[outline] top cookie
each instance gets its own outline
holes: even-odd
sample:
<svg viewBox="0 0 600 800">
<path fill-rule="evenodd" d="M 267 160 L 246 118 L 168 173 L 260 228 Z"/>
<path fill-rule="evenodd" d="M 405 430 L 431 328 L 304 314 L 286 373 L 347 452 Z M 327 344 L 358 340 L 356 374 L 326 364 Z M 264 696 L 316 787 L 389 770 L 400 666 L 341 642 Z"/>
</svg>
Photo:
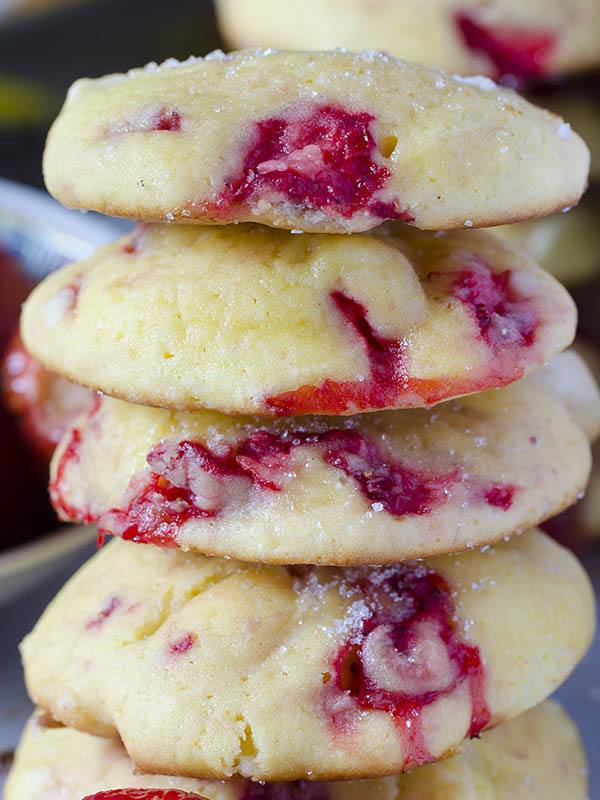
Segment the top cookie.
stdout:
<svg viewBox="0 0 600 800">
<path fill-rule="evenodd" d="M 217 7 L 224 37 L 235 47 L 260 46 L 325 49 L 335 47 L 384 49 L 399 57 L 463 74 L 481 73 L 497 78 L 537 79 L 588 68 L 600 63 L 600 5 L 594 0 L 491 0 L 401 0 L 378 0 L 377 4 L 369 0 L 275 0 L 218 0 Z"/>
<path fill-rule="evenodd" d="M 85 79 L 75 83 L 50 133 L 43 163 L 48 190 L 65 205 L 148 221 L 173 221 L 217 224 L 251 221 L 292 230 L 334 233 L 364 231 L 391 217 L 428 230 L 489 226 L 547 214 L 577 202 L 585 188 L 589 163 L 588 148 L 563 120 L 486 80 L 454 78 L 377 53 L 244 51 L 226 56 L 220 53 L 180 63 L 174 60 L 95 80 Z"/>
</svg>

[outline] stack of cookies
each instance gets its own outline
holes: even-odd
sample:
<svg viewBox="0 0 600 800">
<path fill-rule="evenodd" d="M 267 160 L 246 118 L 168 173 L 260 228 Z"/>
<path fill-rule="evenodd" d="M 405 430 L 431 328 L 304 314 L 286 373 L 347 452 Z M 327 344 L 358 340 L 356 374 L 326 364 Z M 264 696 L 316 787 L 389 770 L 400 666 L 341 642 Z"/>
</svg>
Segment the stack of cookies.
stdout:
<svg viewBox="0 0 600 800">
<path fill-rule="evenodd" d="M 372 792 L 380 798 L 586 798 L 583 756 L 574 728 L 557 706 L 543 703 L 584 655 L 594 630 L 594 603 L 588 580 L 574 557 L 534 527 L 577 500 L 590 474 L 590 443 L 600 429 L 600 399 L 586 366 L 568 347 L 574 336 L 577 312 L 567 292 L 526 254 L 479 228 L 542 215 L 576 204 L 586 185 L 590 154 L 568 124 L 486 79 L 459 79 L 375 53 L 248 51 L 166 64 L 76 83 L 49 137 L 44 166 L 48 189 L 64 203 L 144 221 L 133 234 L 54 274 L 35 290 L 24 309 L 22 332 L 27 349 L 49 369 L 99 392 L 94 407 L 67 432 L 53 459 L 50 496 L 63 519 L 98 525 L 101 537 L 115 537 L 66 585 L 22 645 L 28 689 L 40 712 L 25 734 L 8 787 L 6 800 L 58 796 L 70 800 L 111 789 L 114 797 L 179 797 L 179 790 L 211 798 L 352 798 Z"/>
<path fill-rule="evenodd" d="M 600 3 L 596 0 L 472 0 L 376 0 L 286 0 L 215 0 L 222 36 L 234 47 L 269 47 L 302 49 L 346 47 L 351 49 L 370 48 L 461 75 L 483 75 L 518 89 L 536 104 L 567 118 L 591 149 L 590 177 L 592 184 L 581 205 L 568 214 L 559 213 L 540 219 L 533 219 L 495 228 L 493 232 L 526 251 L 569 288 L 573 288 L 581 315 L 577 348 L 596 375 L 600 375 L 600 329 L 597 312 L 600 301 L 600 228 L 597 223 L 600 212 Z M 600 539 L 600 445 L 596 445 L 590 487 L 583 501 L 544 527 L 579 551 L 592 539 Z"/>
</svg>

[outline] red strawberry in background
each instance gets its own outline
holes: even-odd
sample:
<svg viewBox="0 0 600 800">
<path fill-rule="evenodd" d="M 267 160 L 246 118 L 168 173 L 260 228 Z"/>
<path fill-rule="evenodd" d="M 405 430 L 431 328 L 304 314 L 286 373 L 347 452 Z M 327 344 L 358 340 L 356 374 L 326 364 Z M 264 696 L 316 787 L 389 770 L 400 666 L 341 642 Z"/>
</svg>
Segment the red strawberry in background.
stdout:
<svg viewBox="0 0 600 800">
<path fill-rule="evenodd" d="M 3 390 L 4 402 L 19 419 L 21 432 L 32 452 L 45 470 L 59 441 L 69 424 L 82 413 L 90 409 L 93 403 L 93 393 L 49 371 L 27 352 L 17 332 L 10 341 L 4 355 L 3 372 Z"/>
<path fill-rule="evenodd" d="M 3 402 L 0 406 L 0 502 L 2 506 L 3 523 L 0 547 L 16 544 L 52 527 L 52 514 L 46 498 L 44 475 L 23 440 L 19 430 L 18 422 Z M 0 249 L 0 355 L 4 357 L 10 338 L 18 323 L 21 305 L 33 286 L 16 261 Z"/>
<path fill-rule="evenodd" d="M 91 403 L 92 394 L 49 372 L 26 352 L 17 334 L 21 306 L 34 285 L 17 262 L 5 252 L 0 249 L 0 357 L 2 361 L 2 395 L 0 405 L 0 499 L 3 525 L 0 537 L 0 548 L 17 545 L 56 527 L 56 517 L 49 504 L 47 492 L 48 464 L 56 443 L 68 423 Z"/>
</svg>

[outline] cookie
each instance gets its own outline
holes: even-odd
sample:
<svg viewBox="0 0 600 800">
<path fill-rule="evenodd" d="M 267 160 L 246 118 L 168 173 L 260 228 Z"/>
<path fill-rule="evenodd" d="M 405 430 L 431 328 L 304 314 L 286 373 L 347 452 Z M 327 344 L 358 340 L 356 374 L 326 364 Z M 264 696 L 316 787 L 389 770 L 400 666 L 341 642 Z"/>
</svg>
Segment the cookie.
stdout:
<svg viewBox="0 0 600 800">
<path fill-rule="evenodd" d="M 217 10 L 222 31 L 226 40 L 234 47 L 261 46 L 298 49 L 326 49 L 340 46 L 352 49 L 369 48 L 387 51 L 400 58 L 463 74 L 481 73 L 496 78 L 529 81 L 581 70 L 600 64 L 600 9 L 594 0 L 529 0 L 525 3 L 514 0 L 435 0 L 424 3 L 419 0 L 378 0 L 376 4 L 368 0 L 288 0 L 284 3 L 273 0 L 217 0 Z"/>
<path fill-rule="evenodd" d="M 600 396 L 591 374 L 575 353 L 557 355 L 542 376 L 533 376 L 504 389 L 442 404 L 433 411 L 420 410 L 371 413 L 347 418 L 325 417 L 290 418 L 266 424 L 258 418 L 232 418 L 209 412 L 186 414 L 136 406 L 105 397 L 98 400 L 95 410 L 75 424 L 66 434 L 54 458 L 50 491 L 55 507 L 64 520 L 99 524 L 99 532 L 141 542 L 260 562 L 352 565 L 390 563 L 487 544 L 536 525 L 574 503 L 585 487 L 591 466 L 589 439 L 600 430 Z M 561 396 L 567 386 L 573 397 Z"/>
<path fill-rule="evenodd" d="M 250 221 L 291 230 L 333 233 L 363 232 L 390 218 L 431 230 L 500 224 L 550 213 L 576 204 L 586 186 L 589 158 L 587 147 L 561 118 L 536 108 L 510 90 L 501 90 L 492 81 L 455 78 L 378 53 L 321 52 L 310 53 L 264 50 L 169 62 L 95 80 L 79 80 L 71 89 L 63 109 L 49 135 L 44 160 L 45 181 L 50 192 L 64 204 L 148 222 L 226 223 Z"/>
<path fill-rule="evenodd" d="M 386 408 L 417 407 L 511 383 L 570 344 L 574 335 L 577 310 L 564 289 L 527 257 L 484 232 L 423 233 L 393 223 L 370 234 L 341 237 L 313 234 L 297 235 L 260 226 L 150 226 L 104 248 L 85 261 L 60 269 L 36 288 L 24 308 L 22 335 L 28 350 L 48 368 L 72 380 L 130 402 L 189 411 L 208 407 L 225 413 L 282 416 L 309 414 L 349 414 Z"/>
<path fill-rule="evenodd" d="M 596 192 L 585 196 L 582 204 L 568 213 L 553 215 L 544 219 L 527 221 L 505 226 L 494 228 L 493 233 L 512 245 L 525 251 L 562 283 L 568 286 L 577 286 L 590 282 L 600 274 L 600 228 L 597 223 L 600 213 L 600 194 Z"/>
<path fill-rule="evenodd" d="M 59 722 L 96 735 L 121 737 L 132 760 L 142 771 L 218 779 L 239 775 L 257 780 L 333 780 L 382 776 L 434 761 L 453 752 L 465 737 L 471 737 L 540 703 L 566 678 L 589 644 L 594 628 L 594 598 L 585 572 L 572 555 L 541 533 L 530 532 L 507 543 L 478 551 L 388 567 L 347 569 L 258 566 L 114 540 L 69 581 L 22 644 L 26 681 L 32 700 Z"/>
<path fill-rule="evenodd" d="M 359 800 L 367 795 L 378 800 L 431 800 L 438 797 L 447 800 L 479 800 L 487 794 L 499 800 L 587 800 L 585 757 L 576 727 L 557 703 L 549 701 L 516 719 L 484 734 L 482 739 L 469 742 L 460 755 L 420 769 L 410 774 L 369 780 L 332 783 L 310 783 L 258 784 L 245 781 L 218 782 L 138 773 L 118 740 L 102 739 L 65 728 L 45 727 L 35 716 L 29 723 L 22 738 L 4 793 L 4 800 L 29 800 L 33 798 L 78 800 L 87 795 L 127 787 L 165 792 L 177 789 L 213 800 L 295 800 L 308 797 L 314 800 Z"/>
</svg>

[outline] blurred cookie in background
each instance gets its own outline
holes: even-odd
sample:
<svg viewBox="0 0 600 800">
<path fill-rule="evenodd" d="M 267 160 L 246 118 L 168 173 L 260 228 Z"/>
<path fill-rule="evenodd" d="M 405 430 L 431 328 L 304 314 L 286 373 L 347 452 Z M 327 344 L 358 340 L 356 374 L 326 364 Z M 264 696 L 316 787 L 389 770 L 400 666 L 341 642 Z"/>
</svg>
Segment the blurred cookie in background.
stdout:
<svg viewBox="0 0 600 800">
<path fill-rule="evenodd" d="M 595 72 L 555 84 L 539 85 L 527 95 L 530 101 L 563 116 L 582 137 L 591 151 L 590 182 L 600 181 L 600 72 Z"/>
<path fill-rule="evenodd" d="M 493 233 L 514 246 L 524 250 L 563 284 L 568 287 L 581 286 L 594 280 L 600 273 L 600 191 L 590 190 L 577 208 L 537 220 L 532 220 L 494 228 Z M 598 112 L 599 134 L 600 138 L 600 108 Z"/>
<path fill-rule="evenodd" d="M 576 552 L 581 553 L 600 540 L 600 441 L 596 441 L 592 447 L 593 463 L 588 485 L 577 504 L 542 524 L 543 530 L 565 546 Z M 597 343 L 579 336 L 573 347 L 585 361 L 597 382 L 600 378 L 600 348 Z M 578 394 L 578 387 L 571 382 L 569 374 L 565 373 L 565 390 L 574 397 Z M 591 293 L 600 301 L 600 293 L 596 290 Z M 553 381 L 556 383 L 556 366 Z"/>
<path fill-rule="evenodd" d="M 592 68 L 600 62 L 600 5 L 594 0 L 530 0 L 526 3 L 515 0 L 437 0 L 425 3 L 419 0 L 297 0 L 216 0 L 217 11 L 223 35 L 229 45 L 236 48 L 261 46 L 289 49 L 308 49 L 315 50 L 336 48 L 384 50 L 398 57 L 462 74 L 484 74 L 495 79 L 507 79 L 512 83 L 547 78 Z"/>
</svg>

